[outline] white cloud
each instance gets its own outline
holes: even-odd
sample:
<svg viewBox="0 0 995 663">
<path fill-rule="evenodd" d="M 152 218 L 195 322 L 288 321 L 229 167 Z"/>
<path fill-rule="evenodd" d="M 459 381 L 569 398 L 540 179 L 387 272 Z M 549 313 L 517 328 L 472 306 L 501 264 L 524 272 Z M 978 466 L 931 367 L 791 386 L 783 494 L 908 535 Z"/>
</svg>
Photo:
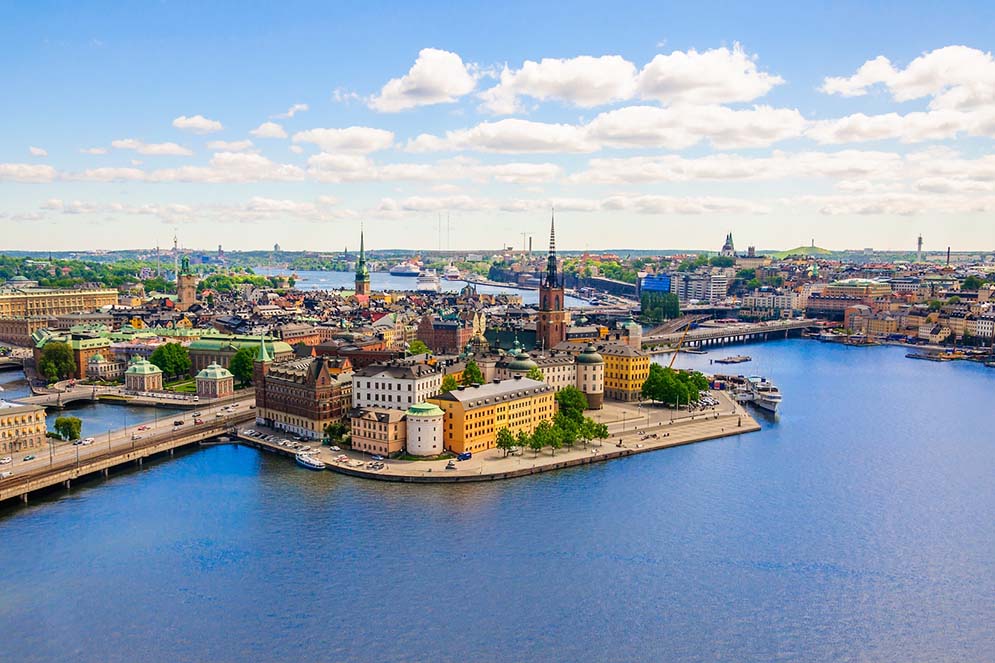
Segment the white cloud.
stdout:
<svg viewBox="0 0 995 663">
<path fill-rule="evenodd" d="M 82 153 L 92 155 L 102 155 L 106 154 L 108 150 L 106 148 L 98 147 L 94 147 L 90 148 L 81 148 L 80 151 Z"/>
<path fill-rule="evenodd" d="M 419 106 L 453 102 L 472 91 L 476 84 L 476 78 L 469 68 L 456 53 L 433 48 L 425 48 L 420 51 L 417 59 L 407 74 L 402 77 L 392 79 L 384 85 L 380 93 L 369 100 L 369 107 L 381 112 L 395 112 Z"/>
<path fill-rule="evenodd" d="M 910 216 L 928 214 L 970 214 L 995 212 L 995 196 L 974 196 L 938 194 L 926 192 L 886 192 L 861 195 L 848 194 L 844 196 L 811 196 L 796 198 L 795 202 L 805 205 L 816 206 L 821 214 L 832 216 L 841 215 L 851 215 L 874 216 L 879 215 Z"/>
<path fill-rule="evenodd" d="M 122 139 L 112 141 L 111 146 L 117 149 L 122 149 L 133 150 L 141 154 L 148 155 L 189 156 L 193 154 L 192 151 L 175 143 L 171 142 L 148 144 L 136 139 Z"/>
<path fill-rule="evenodd" d="M 225 141 L 221 140 L 208 142 L 207 147 L 212 150 L 231 152 L 237 152 L 249 150 L 253 147 L 252 141 L 245 139 L 247 140 L 233 141 Z"/>
<path fill-rule="evenodd" d="M 367 127 L 353 126 L 341 129 L 325 128 L 317 128 L 295 133 L 293 137 L 293 143 L 311 143 L 328 152 L 342 152 L 365 153 L 386 149 L 392 146 L 395 135 L 389 131 Z"/>
<path fill-rule="evenodd" d="M 263 123 L 256 128 L 250 131 L 250 135 L 262 138 L 286 138 L 287 134 L 283 127 L 276 123 L 268 121 Z"/>
<path fill-rule="evenodd" d="M 751 101 L 765 95 L 774 87 L 785 82 L 781 77 L 758 70 L 755 56 L 748 55 L 737 42 L 731 50 L 725 47 L 699 52 L 693 49 L 686 52 L 675 51 L 668 55 L 657 55 L 640 72 L 637 84 L 638 94 L 645 99 L 654 99 L 666 104 L 678 103 L 687 104 L 714 104 Z"/>
<path fill-rule="evenodd" d="M 587 152 L 597 150 L 597 145 L 588 141 L 584 129 L 575 125 L 542 123 L 519 119 L 505 119 L 495 122 L 485 122 L 471 128 L 450 131 L 443 137 L 423 133 L 407 143 L 406 149 L 416 152 L 473 150 L 485 152 L 512 153 L 537 152 Z"/>
<path fill-rule="evenodd" d="M 293 104 L 286 112 L 271 116 L 276 119 L 289 119 L 294 117 L 298 112 L 304 112 L 309 110 L 309 104 L 299 103 L 297 104 Z"/>
<path fill-rule="evenodd" d="M 995 137 L 995 109 L 968 112 L 944 109 L 903 114 L 893 113 L 870 115 L 858 113 L 836 119 L 817 121 L 806 132 L 807 136 L 822 144 L 834 144 L 892 139 L 908 143 L 952 139 L 961 134 Z"/>
<path fill-rule="evenodd" d="M 47 150 L 34 146 L 29 146 L 29 151 L 32 156 L 44 157 L 49 155 L 48 154 Z"/>
<path fill-rule="evenodd" d="M 361 100 L 361 96 L 357 93 L 340 87 L 334 89 L 331 96 L 332 100 L 338 103 L 348 103 Z"/>
<path fill-rule="evenodd" d="M 305 150 L 304 149 L 304 148 L 299 145 L 292 145 L 288 148 L 292 153 L 297 154 L 303 154 Z"/>
<path fill-rule="evenodd" d="M 57 178 L 57 172 L 55 168 L 47 165 L 27 164 L 19 163 L 0 163 L 0 181 L 29 182 L 50 182 Z"/>
<path fill-rule="evenodd" d="M 172 126 L 176 128 L 198 134 L 204 134 L 211 133 L 223 130 L 223 125 L 218 121 L 209 119 L 200 114 L 193 116 L 179 116 L 173 120 Z"/>
<path fill-rule="evenodd" d="M 519 199 L 499 200 L 462 195 L 433 197 L 415 196 L 399 200 L 392 198 L 382 198 L 376 210 L 387 216 L 397 216 L 405 212 L 421 213 L 454 210 L 469 212 L 488 212 L 533 213 L 549 210 L 552 205 L 558 210 L 589 213 L 627 211 L 639 214 L 656 215 L 668 214 L 677 215 L 696 215 L 716 213 L 763 214 L 770 210 L 767 206 L 748 200 L 719 197 L 692 197 L 621 194 L 602 199 L 570 198 Z"/>
<path fill-rule="evenodd" d="M 887 57 L 879 56 L 866 62 L 851 77 L 828 77 L 821 88 L 823 92 L 845 96 L 858 96 L 866 94 L 873 85 L 882 84 L 889 90 L 896 101 L 902 102 L 925 97 L 931 97 L 929 107 L 934 110 L 954 109 L 963 110 L 982 108 L 995 103 L 995 60 L 991 53 L 961 45 L 951 45 L 928 52 L 912 60 L 905 69 L 896 68 Z"/>
<path fill-rule="evenodd" d="M 509 114 L 521 112 L 522 108 L 518 100 L 519 96 L 528 96 L 540 100 L 555 99 L 582 107 L 591 107 L 631 98 L 635 90 L 636 68 L 634 64 L 617 55 L 606 55 L 601 57 L 581 56 L 567 59 L 545 58 L 538 62 L 526 60 L 520 69 L 514 71 L 505 66 L 500 75 L 500 82 L 495 86 L 480 93 L 479 97 L 484 101 L 482 108 L 496 114 Z"/>
</svg>

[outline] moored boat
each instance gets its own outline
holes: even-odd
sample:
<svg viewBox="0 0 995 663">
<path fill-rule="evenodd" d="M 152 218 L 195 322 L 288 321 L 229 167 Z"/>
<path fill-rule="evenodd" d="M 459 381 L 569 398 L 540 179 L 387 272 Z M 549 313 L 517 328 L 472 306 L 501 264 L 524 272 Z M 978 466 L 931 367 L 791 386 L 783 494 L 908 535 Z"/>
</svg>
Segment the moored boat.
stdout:
<svg viewBox="0 0 995 663">
<path fill-rule="evenodd" d="M 404 261 L 389 269 L 390 276 L 418 277 L 421 272 L 419 266 L 409 261 Z"/>
<path fill-rule="evenodd" d="M 321 470 L 325 469 L 325 463 L 310 455 L 311 454 L 299 453 L 294 456 L 297 464 L 308 469 L 315 470 Z"/>
<path fill-rule="evenodd" d="M 439 292 L 441 288 L 439 277 L 433 270 L 427 270 L 418 276 L 416 284 L 417 291 L 422 292 Z"/>
</svg>

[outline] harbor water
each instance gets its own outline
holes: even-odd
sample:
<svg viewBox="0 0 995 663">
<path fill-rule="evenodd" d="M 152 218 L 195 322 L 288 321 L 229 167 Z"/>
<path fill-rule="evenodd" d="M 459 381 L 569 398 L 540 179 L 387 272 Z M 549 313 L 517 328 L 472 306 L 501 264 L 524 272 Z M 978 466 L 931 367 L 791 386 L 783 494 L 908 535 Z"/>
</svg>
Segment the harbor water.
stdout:
<svg viewBox="0 0 995 663">
<path fill-rule="evenodd" d="M 795 339 L 679 356 L 676 364 L 733 373 L 732 367 L 709 366 L 708 360 L 739 352 L 754 358 L 734 371 L 771 377 L 785 395 L 778 419 L 761 419 L 764 431 L 533 477 L 489 484 L 415 486 L 384 484 L 298 468 L 288 460 L 236 445 L 205 448 L 0 510 L 0 633 L 0 659 L 12 661 L 524 661 L 990 661 L 995 651 L 995 437 L 990 433 L 995 370 L 960 362 L 945 364 L 907 360 L 901 347 L 854 348 Z"/>
</svg>

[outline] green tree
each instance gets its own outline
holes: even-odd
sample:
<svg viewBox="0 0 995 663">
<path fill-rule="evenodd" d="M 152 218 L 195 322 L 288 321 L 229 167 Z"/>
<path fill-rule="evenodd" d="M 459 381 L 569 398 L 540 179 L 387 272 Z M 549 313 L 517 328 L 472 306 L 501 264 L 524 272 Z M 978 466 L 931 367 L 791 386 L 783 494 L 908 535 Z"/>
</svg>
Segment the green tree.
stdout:
<svg viewBox="0 0 995 663">
<path fill-rule="evenodd" d="M 971 291 L 978 290 L 985 282 L 981 277 L 970 275 L 963 280 L 961 286 L 963 290 Z"/>
<path fill-rule="evenodd" d="M 606 424 L 597 422 L 589 418 L 585 418 L 583 425 L 587 439 L 594 440 L 603 440 L 609 437 L 608 429 Z"/>
<path fill-rule="evenodd" d="M 526 378 L 542 382 L 546 380 L 541 370 L 537 367 L 533 367 L 528 370 L 525 376 Z"/>
<path fill-rule="evenodd" d="M 82 422 L 80 418 L 68 416 L 61 416 L 56 419 L 54 426 L 55 430 L 63 440 L 76 440 L 80 438 L 82 427 Z"/>
<path fill-rule="evenodd" d="M 516 438 L 507 427 L 502 427 L 498 432 L 496 438 L 496 446 L 504 451 L 506 458 L 511 448 L 516 445 Z"/>
<path fill-rule="evenodd" d="M 735 262 L 735 258 L 728 256 L 715 256 L 710 259 L 709 262 L 711 266 L 725 268 L 734 266 Z"/>
<path fill-rule="evenodd" d="M 484 377 L 481 370 L 475 361 L 471 359 L 466 364 L 463 371 L 461 381 L 463 386 L 470 386 L 476 384 L 484 384 Z"/>
<path fill-rule="evenodd" d="M 539 451 L 546 446 L 549 437 L 549 433 L 551 426 L 546 420 L 538 424 L 529 438 L 528 447 L 534 451 L 534 456 L 537 456 Z"/>
<path fill-rule="evenodd" d="M 588 406 L 587 399 L 583 392 L 573 386 L 567 386 L 556 393 L 555 398 L 558 405 L 559 413 L 572 420 L 578 422 L 583 419 L 584 413 Z"/>
<path fill-rule="evenodd" d="M 563 440 L 564 438 L 563 429 L 555 425 L 551 425 L 546 440 L 546 446 L 551 447 L 551 454 L 555 457 L 555 451 L 563 446 Z"/>
<path fill-rule="evenodd" d="M 349 430 L 348 426 L 342 422 L 331 422 L 324 427 L 323 431 L 325 439 L 325 443 L 329 445 L 334 445 L 341 444 L 345 436 Z"/>
<path fill-rule="evenodd" d="M 658 322 L 676 318 L 680 316 L 680 304 L 679 299 L 676 294 L 668 292 L 647 291 L 642 293 L 640 299 L 642 315 L 653 322 Z"/>
<path fill-rule="evenodd" d="M 443 378 L 441 385 L 441 393 L 448 393 L 452 391 L 457 389 L 459 385 L 455 377 L 450 374 L 446 374 Z"/>
<path fill-rule="evenodd" d="M 75 373 L 77 366 L 70 347 L 67 343 L 54 341 L 46 344 L 42 349 L 38 364 L 38 370 L 50 382 L 55 382 L 61 379 L 65 379 Z"/>
<path fill-rule="evenodd" d="M 242 386 L 246 386 L 252 383 L 254 368 L 256 354 L 258 350 L 250 345 L 239 349 L 231 359 L 229 365 L 229 370 Z"/>
<path fill-rule="evenodd" d="M 158 347 L 150 356 L 149 361 L 161 369 L 165 375 L 175 377 L 188 374 L 192 365 L 188 349 L 177 343 L 167 343 Z"/>
<path fill-rule="evenodd" d="M 583 416 L 579 421 L 567 416 L 560 410 L 554 419 L 554 427 L 559 431 L 560 439 L 563 445 L 571 448 L 577 442 L 580 432 Z"/>
<path fill-rule="evenodd" d="M 530 445 L 531 436 L 524 429 L 520 429 L 516 435 L 516 444 L 520 449 L 524 449 Z"/>
<path fill-rule="evenodd" d="M 408 354 L 412 355 L 431 354 L 431 350 L 424 342 L 419 339 L 411 340 L 407 350 Z"/>
</svg>

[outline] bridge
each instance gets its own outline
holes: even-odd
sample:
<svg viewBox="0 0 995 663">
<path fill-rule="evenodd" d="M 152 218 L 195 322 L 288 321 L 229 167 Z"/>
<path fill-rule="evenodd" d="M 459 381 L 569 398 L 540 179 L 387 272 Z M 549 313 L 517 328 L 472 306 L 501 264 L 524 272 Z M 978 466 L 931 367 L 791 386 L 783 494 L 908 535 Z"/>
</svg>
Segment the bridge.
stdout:
<svg viewBox="0 0 995 663">
<path fill-rule="evenodd" d="M 768 340 L 772 338 L 786 338 L 793 333 L 797 335 L 814 324 L 816 320 L 804 319 L 794 319 L 755 323 L 738 323 L 701 327 L 688 332 L 684 340 L 684 347 L 697 348 L 760 340 Z M 643 346 L 655 349 L 659 346 L 675 346 L 680 340 L 683 334 L 679 332 L 643 336 Z"/>
<path fill-rule="evenodd" d="M 22 369 L 24 366 L 24 361 L 21 357 L 5 356 L 0 358 L 0 370 L 13 369 Z"/>
<path fill-rule="evenodd" d="M 23 398 L 16 400 L 21 404 L 29 404 L 60 409 L 73 402 L 86 401 L 98 401 L 110 403 L 184 409 L 203 408 L 216 403 L 224 403 L 248 398 L 254 394 L 254 389 L 241 390 L 233 396 L 218 400 L 210 399 L 194 399 L 191 395 L 166 392 L 149 392 L 149 395 L 127 391 L 119 387 L 102 387 L 79 385 L 74 388 L 63 391 L 54 391 Z"/>
<path fill-rule="evenodd" d="M 655 336 L 674 333 L 682 331 L 687 327 L 711 318 L 711 314 L 691 314 L 689 315 L 683 315 L 667 322 L 645 333 L 644 336 Z"/>
<path fill-rule="evenodd" d="M 110 469 L 130 463 L 141 464 L 145 458 L 164 453 L 172 454 L 175 449 L 232 433 L 236 426 L 254 420 L 255 411 L 245 407 L 238 411 L 208 420 L 204 424 L 176 427 L 167 422 L 161 422 L 148 434 L 136 439 L 137 433 L 128 434 L 139 429 L 133 427 L 108 434 L 106 443 L 101 441 L 88 446 L 63 444 L 58 449 L 51 447 L 47 455 L 41 451 L 36 453 L 49 456 L 0 468 L 15 467 L 15 476 L 0 480 L 0 502 L 18 497 L 26 503 L 30 493 L 57 485 L 69 488 L 74 480 L 100 473 L 107 477 Z"/>
</svg>

